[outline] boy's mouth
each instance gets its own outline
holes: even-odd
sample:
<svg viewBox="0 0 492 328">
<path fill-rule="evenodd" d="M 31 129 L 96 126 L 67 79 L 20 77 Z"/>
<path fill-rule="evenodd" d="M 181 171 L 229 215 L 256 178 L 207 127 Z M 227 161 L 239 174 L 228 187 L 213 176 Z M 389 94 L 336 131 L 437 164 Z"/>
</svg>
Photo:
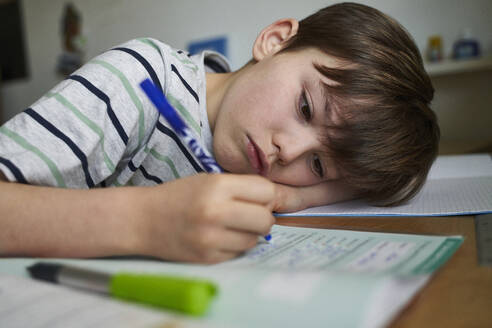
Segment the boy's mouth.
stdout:
<svg viewBox="0 0 492 328">
<path fill-rule="evenodd" d="M 247 147 L 247 152 L 248 158 L 252 167 L 256 170 L 258 174 L 265 176 L 268 171 L 268 163 L 266 162 L 264 153 L 262 151 L 249 136 L 247 136 L 248 140 Z"/>
</svg>

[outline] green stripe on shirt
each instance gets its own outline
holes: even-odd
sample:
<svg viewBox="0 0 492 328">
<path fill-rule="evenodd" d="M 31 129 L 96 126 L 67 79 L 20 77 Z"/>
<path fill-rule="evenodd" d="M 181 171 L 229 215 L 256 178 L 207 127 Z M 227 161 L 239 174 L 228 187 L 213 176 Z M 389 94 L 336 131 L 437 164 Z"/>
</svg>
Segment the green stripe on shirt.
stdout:
<svg viewBox="0 0 492 328">
<path fill-rule="evenodd" d="M 173 162 L 170 158 L 171 157 L 167 156 L 161 154 L 154 149 L 151 149 L 147 148 L 144 150 L 148 153 L 150 152 L 151 155 L 155 158 L 166 163 L 172 171 L 175 178 L 179 180 L 180 176 Z"/>
<path fill-rule="evenodd" d="M 139 41 L 154 48 L 156 50 L 162 55 L 160 48 L 151 40 L 147 38 L 138 38 L 140 39 L 136 39 Z"/>
<path fill-rule="evenodd" d="M 199 135 L 201 135 L 201 129 L 199 125 L 193 118 L 187 109 L 183 106 L 179 100 L 170 94 L 166 95 L 166 96 L 170 104 L 176 109 L 177 109 L 186 121 L 190 127 L 194 129 L 198 134 Z"/>
<path fill-rule="evenodd" d="M 134 89 L 129 81 L 122 72 L 112 65 L 104 61 L 95 59 L 88 63 L 93 63 L 98 64 L 105 68 L 118 77 L 139 112 L 138 123 L 139 129 L 138 133 L 139 147 L 141 146 L 143 141 L 144 135 L 144 128 L 145 130 L 144 121 L 144 113 L 143 106 Z"/>
<path fill-rule="evenodd" d="M 54 161 L 50 159 L 50 158 L 39 149 L 30 143 L 24 138 L 13 131 L 9 130 L 4 126 L 0 126 L 0 132 L 2 133 L 11 139 L 20 146 L 38 156 L 41 160 L 45 162 L 51 172 L 57 183 L 58 187 L 66 187 L 65 181 L 64 181 L 63 177 Z"/>
<path fill-rule="evenodd" d="M 195 64 L 195 63 L 190 60 L 189 59 L 180 57 L 177 53 L 173 52 L 171 54 L 183 64 L 184 64 L 184 66 L 191 70 L 195 73 L 197 73 L 198 69 L 198 68 Z"/>
<path fill-rule="evenodd" d="M 192 61 L 187 58 L 183 58 L 173 51 L 171 54 L 177 59 L 186 67 L 191 70 L 195 73 L 197 73 L 198 69 L 197 65 Z M 137 40 L 154 48 L 155 49 L 162 55 L 162 53 L 159 47 L 151 40 L 147 38 L 139 38 Z"/>
<path fill-rule="evenodd" d="M 103 154 L 104 161 L 111 174 L 115 171 L 115 166 L 109 156 L 106 152 L 104 148 L 104 138 L 105 140 L 104 131 L 100 127 L 86 116 L 79 110 L 69 101 L 65 97 L 58 93 L 51 93 L 49 92 L 45 95 L 49 98 L 53 97 L 54 98 L 68 109 L 81 121 L 86 125 L 99 136 L 101 142 L 101 146 Z"/>
</svg>

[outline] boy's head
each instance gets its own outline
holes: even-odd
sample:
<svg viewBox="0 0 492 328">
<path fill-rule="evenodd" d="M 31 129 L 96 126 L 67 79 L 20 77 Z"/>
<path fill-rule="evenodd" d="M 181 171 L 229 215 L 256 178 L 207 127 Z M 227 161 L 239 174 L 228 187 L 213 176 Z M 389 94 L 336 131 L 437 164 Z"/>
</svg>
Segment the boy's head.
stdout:
<svg viewBox="0 0 492 328">
<path fill-rule="evenodd" d="M 418 49 L 409 35 L 396 21 L 375 9 L 360 4 L 342 3 L 325 8 L 301 21 L 297 32 L 289 41 L 282 51 L 292 51 L 314 47 L 349 64 L 346 68 L 315 67 L 336 84 L 326 85 L 327 93 L 338 106 L 338 110 L 343 118 L 343 124 L 336 124 L 327 130 L 327 147 L 347 181 L 361 191 L 365 197 L 380 205 L 393 205 L 411 198 L 422 186 L 432 163 L 437 155 L 440 132 L 435 115 L 429 106 L 435 92 L 426 72 Z"/>
<path fill-rule="evenodd" d="M 216 105 L 221 108 L 212 116 L 211 125 L 214 131 L 214 151 L 218 161 L 226 170 L 241 173 L 260 173 L 277 182 L 298 185 L 311 185 L 327 180 L 343 179 L 364 197 L 379 205 L 393 205 L 407 200 L 419 190 L 437 153 L 439 130 L 434 113 L 427 107 L 433 96 L 433 88 L 423 66 L 419 52 L 411 38 L 397 22 L 373 8 L 358 4 L 342 3 L 325 8 L 301 21 L 280 20 L 261 32 L 253 48 L 253 61 L 227 78 Z M 210 88 L 207 78 L 207 94 Z"/>
</svg>

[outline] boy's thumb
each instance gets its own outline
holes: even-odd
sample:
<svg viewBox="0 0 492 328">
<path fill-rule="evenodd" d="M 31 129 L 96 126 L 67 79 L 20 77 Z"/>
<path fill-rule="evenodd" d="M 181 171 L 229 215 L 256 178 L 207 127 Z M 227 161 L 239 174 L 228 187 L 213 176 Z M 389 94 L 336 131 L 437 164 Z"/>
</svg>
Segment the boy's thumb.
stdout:
<svg viewBox="0 0 492 328">
<path fill-rule="evenodd" d="M 280 213 L 285 212 L 293 212 L 302 209 L 302 200 L 296 188 L 291 186 L 275 183 L 275 195 L 273 201 L 268 205 L 271 211 Z"/>
</svg>

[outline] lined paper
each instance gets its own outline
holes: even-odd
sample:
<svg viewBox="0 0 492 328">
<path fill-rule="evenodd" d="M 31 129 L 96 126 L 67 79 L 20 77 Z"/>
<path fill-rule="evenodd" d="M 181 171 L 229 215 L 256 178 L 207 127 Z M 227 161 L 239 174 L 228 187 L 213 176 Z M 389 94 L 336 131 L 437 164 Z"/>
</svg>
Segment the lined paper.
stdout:
<svg viewBox="0 0 492 328">
<path fill-rule="evenodd" d="M 126 271 L 159 274 L 172 274 L 212 280 L 218 285 L 218 295 L 205 315 L 198 318 L 180 316 L 168 311 L 161 311 L 53 284 L 28 279 L 25 268 L 42 259 L 0 259 L 0 326 L 13 327 L 168 327 L 219 327 L 238 328 L 261 327 L 385 327 L 457 249 L 463 240 L 458 236 L 433 236 L 303 228 L 273 225 L 271 243 L 261 243 L 237 259 L 214 265 L 198 265 L 137 259 L 130 260 L 72 259 L 43 259 L 110 273 Z"/>
<path fill-rule="evenodd" d="M 178 316 L 172 313 L 160 311 L 114 300 L 105 296 L 85 292 L 54 284 L 37 281 L 24 277 L 4 275 L 0 274 L 0 326 L 14 328 L 35 327 L 48 327 L 52 328 L 61 327 L 118 327 L 122 328 L 157 327 L 212 327 L 205 323 Z"/>
<path fill-rule="evenodd" d="M 276 216 L 436 216 L 469 215 L 492 213 L 492 157 L 487 154 L 473 154 L 471 155 L 447 156 L 440 156 L 432 167 L 427 180 L 421 191 L 412 199 L 405 204 L 393 207 L 381 207 L 371 206 L 361 200 L 357 200 L 324 206 L 311 208 L 297 212 L 280 214 Z"/>
</svg>

